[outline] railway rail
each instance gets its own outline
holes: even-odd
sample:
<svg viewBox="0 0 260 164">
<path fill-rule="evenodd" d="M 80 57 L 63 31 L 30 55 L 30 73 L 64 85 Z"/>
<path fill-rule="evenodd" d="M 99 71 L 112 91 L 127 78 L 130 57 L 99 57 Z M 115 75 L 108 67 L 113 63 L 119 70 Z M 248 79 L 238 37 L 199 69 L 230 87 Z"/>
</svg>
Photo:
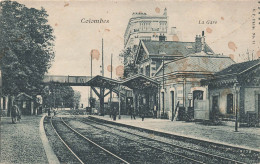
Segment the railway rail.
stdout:
<svg viewBox="0 0 260 164">
<path fill-rule="evenodd" d="M 173 144 L 169 142 L 161 141 L 157 139 L 155 139 L 149 136 L 145 136 L 131 132 L 130 133 L 129 129 L 122 130 L 121 126 L 120 128 L 119 128 L 102 123 L 87 119 L 89 120 L 87 121 L 91 121 L 96 123 L 94 124 L 98 124 L 102 126 L 102 127 L 104 126 L 110 128 L 118 130 L 121 133 L 126 133 L 131 135 L 132 136 L 138 136 L 138 140 L 140 140 L 140 138 L 145 139 L 151 141 L 151 144 L 157 142 L 161 144 L 160 146 L 165 148 L 166 147 L 172 146 L 172 147 L 180 149 L 191 152 L 197 154 L 195 155 L 196 159 L 202 158 L 200 157 L 205 155 L 206 159 L 211 159 L 209 160 L 202 160 L 203 162 L 210 163 L 220 162 L 223 163 L 259 163 L 258 158 L 254 160 L 248 158 L 249 159 L 245 156 L 239 160 L 237 158 L 235 155 L 236 154 L 233 154 L 233 158 L 225 156 L 221 156 L 220 154 L 216 153 L 216 149 L 214 154 L 212 153 L 207 152 L 192 148 L 181 145 Z M 188 154 L 184 154 L 185 156 Z M 110 131 L 111 133 L 111 130 L 107 130 Z M 144 144 L 143 141 L 142 144 Z"/>
<path fill-rule="evenodd" d="M 96 121 L 88 118 L 63 118 L 61 116 L 59 121 L 57 117 L 55 121 L 51 120 L 51 124 L 57 135 L 72 154 L 78 159 L 79 163 L 102 163 L 107 159 L 105 163 L 138 163 L 147 162 L 146 159 L 151 160 L 147 163 L 225 163 L 235 163 L 239 164 L 250 163 L 259 163 L 259 157 L 255 157 L 251 158 L 245 155 L 241 157 L 237 158 L 237 154 L 230 154 L 228 147 L 226 153 L 218 153 L 218 149 L 216 146 L 216 150 L 209 151 L 201 149 L 201 145 L 195 146 L 196 147 L 185 146 L 181 144 L 176 144 L 158 139 L 158 137 L 151 137 L 149 133 L 138 130 L 132 130 L 128 128 Z M 83 147 L 82 144 L 87 150 L 78 149 L 79 147 Z M 74 138 L 75 142 L 73 144 L 69 139 Z M 118 147 L 112 146 L 118 144 Z M 136 159 L 142 157 L 145 159 Z M 211 150 L 213 146 L 209 146 Z M 96 154 L 93 156 L 89 155 L 91 154 Z M 88 150 L 91 149 L 92 153 Z M 134 132 L 138 131 L 138 133 Z M 86 143 L 88 143 L 86 147 Z"/>
<path fill-rule="evenodd" d="M 148 137 L 134 133 L 133 133 L 128 130 L 124 130 L 117 128 L 114 126 L 112 127 L 106 124 L 94 121 L 95 120 L 85 119 L 83 122 L 92 126 L 98 129 L 107 131 L 108 132 L 128 139 L 134 142 L 137 142 L 144 145 L 163 151 L 170 154 L 178 156 L 182 158 L 185 158 L 192 162 L 201 163 L 231 163 L 244 164 L 248 162 L 241 161 L 234 159 L 206 152 L 205 152 L 187 147 L 185 147 L 167 142 L 158 140 L 151 137 Z M 129 137 L 122 136 L 122 133 L 126 133 L 130 135 Z M 177 153 L 172 152 L 169 149 L 176 149 L 177 147 Z M 95 125 L 91 124 L 94 123 L 100 125 L 99 127 Z M 135 139 L 131 139 L 135 137 L 132 136 L 136 136 L 139 138 Z M 110 129 L 104 130 L 106 129 L 100 127 L 106 127 Z M 112 132 L 112 130 L 116 130 L 119 132 Z M 189 152 L 183 152 L 183 150 L 187 151 Z M 168 150 L 165 150 L 165 148 L 168 148 Z M 155 143 L 160 143 L 158 144 L 153 144 Z M 151 146 L 154 145 L 156 146 Z"/>
<path fill-rule="evenodd" d="M 229 145 L 207 141 L 176 135 L 163 132 L 159 132 L 154 130 L 137 127 L 131 125 L 123 124 L 116 122 L 98 119 L 94 117 L 89 117 L 92 121 L 103 126 L 112 127 L 115 129 L 121 130 L 126 132 L 128 132 L 132 130 L 135 131 L 144 132 L 150 135 L 155 136 L 166 138 L 171 140 L 172 141 L 181 141 L 182 143 L 186 143 L 186 145 L 192 145 L 193 147 L 189 146 L 185 146 L 189 149 L 193 149 L 192 148 L 196 151 L 201 151 L 201 153 L 205 153 L 212 152 L 208 154 L 211 155 L 211 154 L 225 158 L 226 155 L 229 159 L 228 154 L 232 154 L 234 157 L 234 162 L 240 162 L 236 159 L 238 158 L 242 160 L 239 160 L 242 161 L 246 158 L 247 158 L 252 161 L 241 162 L 244 163 L 260 163 L 260 152 L 258 151 L 244 148 L 236 147 Z M 217 154 L 216 151 L 220 155 L 215 155 Z M 167 144 L 172 144 L 168 142 L 167 142 Z M 174 146 L 179 146 L 175 144 L 174 144 Z M 123 129 L 128 129 L 126 130 L 122 130 Z M 200 150 L 198 149 L 203 149 L 204 150 Z M 184 147 L 183 144 L 182 147 Z"/>
<path fill-rule="evenodd" d="M 124 163 L 129 164 L 129 162 L 128 162 L 109 151 L 104 148 L 91 140 L 80 133 L 71 127 L 66 123 L 61 119 L 62 120 L 58 121 L 56 119 L 55 124 L 52 118 L 51 120 L 51 124 L 55 132 L 61 141 L 74 156 L 78 161 L 78 162 L 83 164 L 86 163 L 101 163 L 105 162 L 118 163 Z M 86 147 L 78 144 L 82 143 L 83 144 L 87 142 L 88 143 Z M 76 138 L 76 143 L 71 142 L 68 140 L 75 140 Z M 99 156 L 102 156 L 104 160 L 100 160 Z M 78 141 L 83 140 L 83 143 Z M 97 156 L 93 156 L 94 153 Z M 90 151 L 88 150 L 92 150 L 92 152 Z M 83 152 L 82 150 L 83 147 Z"/>
</svg>

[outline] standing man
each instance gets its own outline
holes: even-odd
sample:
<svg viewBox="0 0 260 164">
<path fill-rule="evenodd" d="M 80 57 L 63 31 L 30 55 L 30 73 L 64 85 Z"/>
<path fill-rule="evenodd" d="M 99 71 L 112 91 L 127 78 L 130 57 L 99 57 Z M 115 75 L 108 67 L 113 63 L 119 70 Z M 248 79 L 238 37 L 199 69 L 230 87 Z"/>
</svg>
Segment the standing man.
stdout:
<svg viewBox="0 0 260 164">
<path fill-rule="evenodd" d="M 153 111 L 154 117 L 152 118 L 157 118 L 157 108 L 155 104 L 154 107 Z"/>
<path fill-rule="evenodd" d="M 19 122 L 21 118 L 21 114 L 19 109 L 17 105 L 14 104 L 11 109 L 11 113 L 12 123 L 16 123 L 17 119 Z"/>
<path fill-rule="evenodd" d="M 135 121 L 135 111 L 133 106 L 132 104 L 130 108 L 131 116 L 131 121 L 132 119 L 133 117 Z"/>
</svg>

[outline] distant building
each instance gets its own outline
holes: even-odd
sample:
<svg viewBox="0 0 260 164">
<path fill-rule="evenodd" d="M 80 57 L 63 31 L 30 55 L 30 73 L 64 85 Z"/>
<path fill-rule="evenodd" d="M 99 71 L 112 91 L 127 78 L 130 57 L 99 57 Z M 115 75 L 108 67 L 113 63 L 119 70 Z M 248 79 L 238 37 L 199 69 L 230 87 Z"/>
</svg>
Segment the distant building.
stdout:
<svg viewBox="0 0 260 164">
<path fill-rule="evenodd" d="M 25 93 L 21 93 L 17 95 L 14 100 L 15 102 L 18 106 L 20 110 L 22 115 L 31 115 L 36 114 L 38 113 L 34 111 L 36 111 L 34 108 L 34 101 L 32 97 Z"/>
<path fill-rule="evenodd" d="M 230 120 L 234 121 L 235 117 L 236 105 L 237 107 L 239 120 L 241 123 L 246 122 L 250 124 L 258 124 L 259 126 L 260 120 L 260 59 L 256 60 L 240 63 L 234 64 L 219 72 L 216 72 L 213 77 L 206 79 L 201 82 L 203 86 L 207 86 L 209 91 L 209 95 L 208 96 L 209 102 L 210 118 L 213 119 L 220 118 L 218 119 Z"/>
<path fill-rule="evenodd" d="M 139 40 L 157 40 L 158 42 L 160 34 L 165 36 L 167 35 L 168 23 L 167 10 L 165 7 L 163 15 L 157 15 L 151 16 L 153 15 L 147 15 L 146 13 L 138 12 L 132 14 L 132 19 L 131 17 L 129 21 L 124 35 L 124 46 L 125 48 L 140 44 L 139 43 Z"/>
</svg>

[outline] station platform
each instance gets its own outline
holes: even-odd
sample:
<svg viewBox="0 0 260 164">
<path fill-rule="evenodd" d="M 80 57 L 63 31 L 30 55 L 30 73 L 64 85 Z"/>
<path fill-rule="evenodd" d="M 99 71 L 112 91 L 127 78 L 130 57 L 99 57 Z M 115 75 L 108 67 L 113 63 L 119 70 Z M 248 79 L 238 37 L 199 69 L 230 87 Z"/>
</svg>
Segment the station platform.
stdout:
<svg viewBox="0 0 260 164">
<path fill-rule="evenodd" d="M 120 120 L 117 115 L 116 121 L 113 121 L 108 115 L 102 116 L 90 115 L 96 118 L 118 123 L 120 124 L 124 124 L 136 127 L 141 128 L 167 133 L 175 135 L 207 141 L 231 146 L 236 147 L 248 149 L 260 152 L 260 128 L 250 127 L 244 127 L 238 128 L 238 132 L 235 132 L 235 127 L 231 125 L 216 125 L 212 126 L 201 124 L 203 123 L 195 122 L 174 121 L 163 119 L 144 118 L 144 122 L 138 115 L 135 120 L 127 115 L 122 115 Z"/>
<path fill-rule="evenodd" d="M 35 116 L 22 116 L 21 120 L 15 124 L 12 124 L 10 117 L 1 117 L 0 128 L 1 132 L 0 139 L 0 163 L 33 163 L 31 164 L 40 163 L 50 163 L 51 160 L 53 164 L 54 163 L 59 163 L 51 148 L 49 145 L 47 138 L 44 131 L 43 124 L 43 115 L 39 115 Z"/>
</svg>

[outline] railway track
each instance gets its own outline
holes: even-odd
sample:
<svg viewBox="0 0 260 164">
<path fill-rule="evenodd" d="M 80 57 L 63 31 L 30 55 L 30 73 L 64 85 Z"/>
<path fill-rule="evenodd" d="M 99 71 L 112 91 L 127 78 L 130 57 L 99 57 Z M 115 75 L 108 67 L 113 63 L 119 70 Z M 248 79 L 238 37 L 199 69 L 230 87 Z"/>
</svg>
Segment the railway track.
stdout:
<svg viewBox="0 0 260 164">
<path fill-rule="evenodd" d="M 91 140 L 74 129 L 67 124 L 61 119 L 62 120 L 57 120 L 59 118 L 55 118 L 57 119 L 55 120 L 51 119 L 51 125 L 53 128 L 55 132 L 61 141 L 73 155 L 78 161 L 80 163 L 124 163 L 129 164 L 129 162 L 128 162 L 109 151 L 104 148 Z"/>
<path fill-rule="evenodd" d="M 185 158 L 186 158 L 191 161 L 194 160 L 193 162 L 202 163 L 258 163 L 258 160 L 252 160 L 246 157 L 242 157 L 239 161 L 234 153 L 232 158 L 230 155 L 223 156 L 219 155 L 216 151 L 214 154 L 196 149 L 188 147 L 178 145 L 156 139 L 138 134 L 130 132 L 129 129 L 123 130 L 114 126 L 110 127 L 112 126 L 106 124 L 87 119 L 88 120 L 84 120 L 84 123 L 88 124 L 96 128 L 121 136 L 133 141 L 133 142 L 137 142 L 144 145 L 156 148 L 160 147 L 160 150 L 169 153 L 173 155 L 180 155 L 180 157 Z M 123 133 L 131 135 L 127 137 L 121 135 L 125 134 Z M 106 127 L 109 129 L 104 129 L 104 127 Z M 175 151 L 171 152 L 173 148 Z M 116 130 L 117 132 L 112 132 Z M 99 125 L 101 126 L 96 126 Z M 138 137 L 133 137 L 136 136 Z M 150 146 L 153 145 L 155 146 Z"/>
<path fill-rule="evenodd" d="M 229 155 L 223 156 L 217 153 L 211 153 L 194 148 L 187 147 L 182 145 L 174 144 L 156 139 L 157 138 L 146 133 L 146 135 L 142 135 L 143 132 L 137 133 L 133 132 L 127 128 L 113 125 L 109 125 L 86 118 L 63 118 L 59 119 L 57 117 L 55 121 L 51 120 L 51 123 L 57 134 L 67 148 L 78 159 L 79 163 L 239 163 L 237 164 L 246 163 L 258 163 L 257 160 L 252 160 L 247 158 L 236 158 L 235 155 L 231 157 Z M 74 142 L 70 139 L 73 138 Z"/>
<path fill-rule="evenodd" d="M 123 132 L 130 133 L 134 133 L 130 131 L 134 131 L 135 134 L 136 133 L 147 134 L 148 138 L 152 138 L 149 136 L 156 136 L 157 138 L 161 137 L 162 138 L 167 138 L 169 142 L 165 142 L 168 144 L 173 144 L 170 142 L 174 142 L 173 146 L 180 146 L 185 149 L 186 148 L 206 154 L 217 156 L 219 156 L 225 160 L 225 158 L 227 158 L 226 160 L 235 160 L 232 162 L 239 163 L 260 163 L 260 152 L 258 151 L 227 145 L 198 139 L 195 139 L 183 136 L 173 135 L 168 133 L 155 131 L 155 130 L 146 129 L 132 126 L 131 125 L 116 123 L 118 122 L 112 122 L 110 121 L 97 119 L 93 117 L 91 117 L 87 119 L 89 119 L 94 122 L 103 126 L 109 127 L 115 129 L 120 130 Z M 175 141 L 182 142 L 182 144 L 175 144 Z"/>
<path fill-rule="evenodd" d="M 70 131 L 82 137 L 92 141 L 96 145 L 102 145 L 102 151 L 104 149 L 112 153 L 108 153 L 114 155 L 122 159 L 123 157 L 127 160 L 122 161 L 125 163 L 205 163 L 194 159 L 192 159 L 179 154 L 176 154 L 172 152 L 165 150 L 159 148 L 154 146 L 141 144 L 141 142 L 137 142 L 133 140 L 118 135 L 115 137 L 114 133 L 107 133 L 107 131 L 101 130 L 99 128 L 99 132 L 95 134 L 93 133 L 97 132 L 97 127 L 89 126 L 88 128 L 81 128 L 77 130 L 73 128 L 61 118 L 61 121 L 54 124 L 54 128 L 56 129 L 60 126 L 62 126 L 61 123 L 65 126 L 70 129 Z M 64 141 L 68 146 L 65 146 L 72 150 L 71 152 L 76 155 L 77 154 L 75 149 L 75 145 L 68 144 Z M 114 144 L 118 144 L 119 148 L 111 146 L 111 142 L 106 142 L 107 138 L 113 139 Z M 63 131 L 61 132 L 56 132 L 60 135 L 64 135 L 61 133 L 66 133 L 66 138 L 69 132 Z M 100 154 L 99 158 L 104 158 Z M 100 137 L 97 140 L 97 134 Z M 113 162 L 104 162 L 107 163 L 115 163 Z M 102 162 L 94 162 L 97 163 L 104 163 Z M 90 127 L 93 128 L 91 132 Z M 77 155 L 79 157 L 76 157 L 80 159 L 80 156 Z M 78 132 L 82 130 L 84 132 Z M 64 140 L 62 136 L 60 138 Z M 92 161 L 87 163 L 93 163 Z M 133 149 L 136 148 L 136 151 Z M 57 127 L 57 123 L 59 124 Z M 97 147 L 101 148 L 101 146 Z M 167 157 L 165 157 L 166 155 L 167 153 Z M 85 160 L 81 160 L 83 162 Z M 87 137 L 85 136 L 90 135 Z"/>
</svg>

